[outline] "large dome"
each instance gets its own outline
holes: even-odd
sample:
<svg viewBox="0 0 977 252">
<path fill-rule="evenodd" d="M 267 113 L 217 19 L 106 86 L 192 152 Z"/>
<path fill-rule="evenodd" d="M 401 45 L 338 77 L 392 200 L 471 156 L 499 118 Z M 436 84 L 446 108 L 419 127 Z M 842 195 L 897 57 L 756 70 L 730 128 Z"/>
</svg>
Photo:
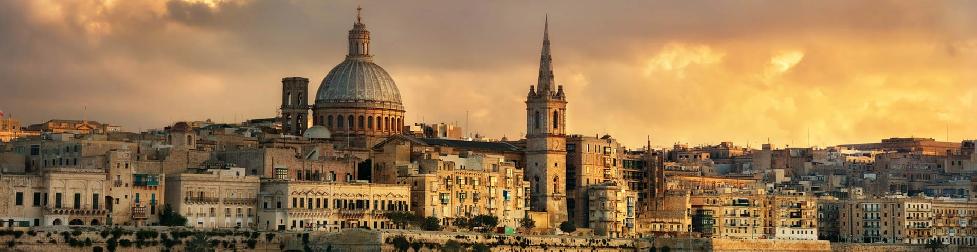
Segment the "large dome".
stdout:
<svg viewBox="0 0 977 252">
<path fill-rule="evenodd" d="M 372 62 L 371 56 L 348 56 L 344 61 L 332 69 L 322 81 L 317 92 L 316 99 L 316 105 L 351 106 L 355 107 L 364 106 L 375 106 L 392 109 L 403 110 L 399 91 L 395 83 L 388 73 L 380 66 Z"/>
</svg>

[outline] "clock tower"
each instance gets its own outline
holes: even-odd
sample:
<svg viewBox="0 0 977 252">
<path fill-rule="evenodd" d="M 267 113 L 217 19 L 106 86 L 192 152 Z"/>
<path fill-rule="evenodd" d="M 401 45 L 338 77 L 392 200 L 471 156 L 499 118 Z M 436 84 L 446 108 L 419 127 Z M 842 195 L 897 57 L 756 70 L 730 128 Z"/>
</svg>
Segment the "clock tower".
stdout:
<svg viewBox="0 0 977 252">
<path fill-rule="evenodd" d="M 566 191 L 566 133 L 565 129 L 566 101 L 562 85 L 556 86 L 554 79 L 548 34 L 548 17 L 544 25 L 544 34 L 540 62 L 538 81 L 536 86 L 531 86 L 526 100 L 527 110 L 527 125 L 526 170 L 525 174 L 526 180 L 530 181 L 530 208 L 534 211 L 544 211 L 548 213 L 550 224 L 556 226 L 567 220 Z"/>
</svg>

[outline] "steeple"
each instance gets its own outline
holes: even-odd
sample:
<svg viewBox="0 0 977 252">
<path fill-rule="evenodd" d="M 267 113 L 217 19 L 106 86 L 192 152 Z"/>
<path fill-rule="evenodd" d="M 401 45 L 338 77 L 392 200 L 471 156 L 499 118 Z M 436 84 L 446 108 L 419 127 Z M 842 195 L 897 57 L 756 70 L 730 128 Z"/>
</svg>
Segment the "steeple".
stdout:
<svg viewBox="0 0 977 252">
<path fill-rule="evenodd" d="M 354 22 L 353 29 L 349 31 L 349 52 L 347 57 L 370 57 L 369 50 L 370 34 L 362 22 L 361 12 L 363 8 L 359 7 L 357 9 L 356 21 Z"/>
<path fill-rule="evenodd" d="M 547 15 L 544 22 L 544 32 L 543 43 L 541 53 L 538 82 L 537 87 L 537 93 L 540 95 L 554 95 L 555 89 L 555 83 L 552 65 L 552 61 L 550 49 L 550 43 L 548 35 L 548 15 Z"/>
</svg>

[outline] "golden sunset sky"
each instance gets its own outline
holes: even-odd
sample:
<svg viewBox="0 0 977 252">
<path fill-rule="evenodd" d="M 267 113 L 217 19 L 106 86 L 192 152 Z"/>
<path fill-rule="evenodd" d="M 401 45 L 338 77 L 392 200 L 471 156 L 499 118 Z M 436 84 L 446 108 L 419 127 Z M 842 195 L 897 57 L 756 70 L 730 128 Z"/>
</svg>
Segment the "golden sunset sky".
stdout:
<svg viewBox="0 0 977 252">
<path fill-rule="evenodd" d="M 346 33 L 353 23 L 356 5 L 363 5 L 363 20 L 372 34 L 372 48 L 377 63 L 385 68 L 397 82 L 407 109 L 408 122 L 455 122 L 464 125 L 468 111 L 470 130 L 495 138 L 521 138 L 525 127 L 525 96 L 536 79 L 544 16 L 548 12 L 556 79 L 568 91 L 568 131 L 588 135 L 608 133 L 632 147 L 640 147 L 650 134 L 654 145 L 665 146 L 678 142 L 694 145 L 731 141 L 755 147 L 768 139 L 778 145 L 804 146 L 825 145 L 876 141 L 888 137 L 929 137 L 954 141 L 977 138 L 977 1 L 338 1 L 76 1 L 0 1 L 0 109 L 29 124 L 55 118 L 96 120 L 120 125 L 130 131 L 160 128 L 180 120 L 211 120 L 228 122 L 276 116 L 283 76 L 309 77 L 312 95 L 323 78 L 346 54 Z"/>
</svg>

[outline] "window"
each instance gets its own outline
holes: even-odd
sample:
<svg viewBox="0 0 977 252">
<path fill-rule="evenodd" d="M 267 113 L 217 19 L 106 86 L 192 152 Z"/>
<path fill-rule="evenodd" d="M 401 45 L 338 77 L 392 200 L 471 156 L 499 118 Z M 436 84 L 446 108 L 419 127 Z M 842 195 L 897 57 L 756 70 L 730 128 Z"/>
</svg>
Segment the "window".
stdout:
<svg viewBox="0 0 977 252">
<path fill-rule="evenodd" d="M 374 119 L 373 117 L 368 117 L 368 124 L 367 128 L 371 130 L 373 129 Z"/>
<path fill-rule="evenodd" d="M 559 116 L 558 111 L 554 111 L 553 114 L 553 119 L 552 124 L 554 129 L 557 129 L 559 124 Z"/>
<path fill-rule="evenodd" d="M 344 120 L 342 116 L 337 116 L 337 128 L 342 129 L 344 126 Z"/>
<path fill-rule="evenodd" d="M 95 193 L 92 198 L 92 203 L 93 209 L 99 209 L 99 194 Z"/>
<path fill-rule="evenodd" d="M 37 207 L 41 206 L 42 202 L 41 193 L 39 192 L 34 192 L 33 195 L 33 199 L 32 206 Z"/>
<path fill-rule="evenodd" d="M 327 118 L 327 128 L 332 129 L 333 127 L 333 116 L 331 115 L 330 114 Z"/>
<path fill-rule="evenodd" d="M 350 115 L 347 117 L 348 121 L 348 128 L 351 129 L 355 129 L 355 125 L 354 118 L 352 115 Z"/>
<path fill-rule="evenodd" d="M 358 121 L 358 125 L 360 130 L 364 129 L 364 118 L 363 116 L 359 116 Z"/>
<path fill-rule="evenodd" d="M 540 127 L 540 120 L 541 120 L 539 111 L 537 111 L 535 112 L 534 121 L 534 127 L 535 129 L 539 129 Z"/>
<path fill-rule="evenodd" d="M 73 207 L 75 209 L 80 209 L 81 207 L 81 195 L 80 193 L 76 193 L 74 194 Z"/>
<path fill-rule="evenodd" d="M 23 192 L 16 192 L 15 195 L 15 205 L 18 206 L 22 206 L 23 204 Z"/>
</svg>

